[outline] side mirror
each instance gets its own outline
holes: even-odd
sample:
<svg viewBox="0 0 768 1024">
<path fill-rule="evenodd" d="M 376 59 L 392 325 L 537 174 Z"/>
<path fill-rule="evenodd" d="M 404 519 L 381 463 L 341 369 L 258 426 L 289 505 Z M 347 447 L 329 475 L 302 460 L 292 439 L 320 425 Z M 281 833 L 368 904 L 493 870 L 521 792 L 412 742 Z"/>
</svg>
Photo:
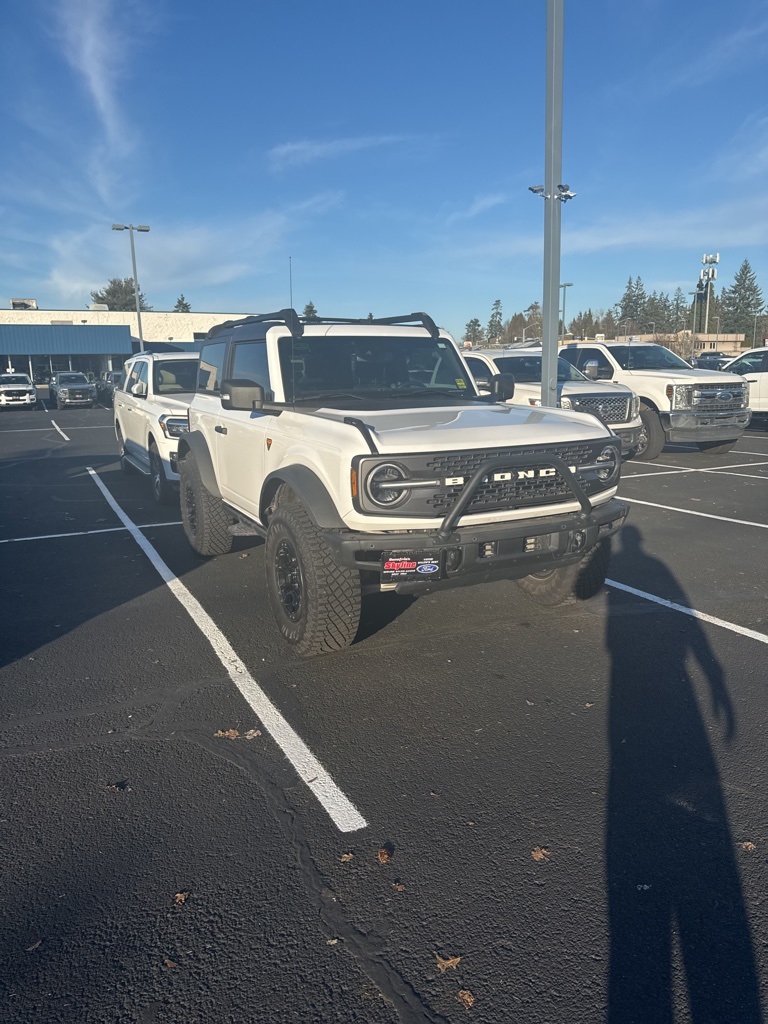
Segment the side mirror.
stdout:
<svg viewBox="0 0 768 1024">
<path fill-rule="evenodd" d="M 589 378 L 597 381 L 599 368 L 597 360 L 590 360 L 586 362 L 583 373 Z"/>
<path fill-rule="evenodd" d="M 503 402 L 513 398 L 515 391 L 515 379 L 513 375 L 509 373 L 499 373 L 492 376 L 490 380 L 490 388 L 493 401 L 498 402 Z"/>
<path fill-rule="evenodd" d="M 147 391 L 147 386 L 146 382 L 142 381 L 137 381 L 131 388 L 131 392 L 134 396 L 139 397 L 146 397 Z"/>
<path fill-rule="evenodd" d="M 222 382 L 220 399 L 223 407 L 227 409 L 250 412 L 262 409 L 265 401 L 265 391 L 263 387 L 249 380 L 235 379 Z"/>
<path fill-rule="evenodd" d="M 479 390 L 490 390 L 490 381 L 488 378 L 478 377 L 475 376 L 474 379 L 476 385 Z"/>
</svg>

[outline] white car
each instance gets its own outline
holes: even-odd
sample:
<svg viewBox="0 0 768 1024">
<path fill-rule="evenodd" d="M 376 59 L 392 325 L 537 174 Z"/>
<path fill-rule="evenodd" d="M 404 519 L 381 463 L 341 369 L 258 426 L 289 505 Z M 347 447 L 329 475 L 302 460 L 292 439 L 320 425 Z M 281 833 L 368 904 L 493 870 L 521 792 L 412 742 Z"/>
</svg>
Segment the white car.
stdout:
<svg viewBox="0 0 768 1024">
<path fill-rule="evenodd" d="M 768 414 L 768 345 L 749 350 L 731 360 L 724 366 L 722 370 L 742 376 L 750 384 L 749 399 L 751 408 L 755 414 L 764 415 Z"/>
<path fill-rule="evenodd" d="M 179 477 L 177 469 L 177 441 L 188 429 L 188 408 L 197 384 L 198 354 L 143 352 L 129 360 L 125 366 L 125 383 L 114 391 L 114 423 L 123 469 L 127 472 L 133 469 L 151 477 L 153 496 L 157 503 L 166 504 L 176 501 Z"/>
<path fill-rule="evenodd" d="M 590 380 L 564 359 L 558 359 L 558 407 L 598 416 L 621 440 L 622 454 L 626 455 L 637 445 L 642 426 L 639 414 L 639 400 L 629 388 L 617 383 L 601 383 Z M 465 359 L 480 389 L 485 390 L 489 385 L 491 376 L 497 373 L 511 373 L 515 379 L 515 394 L 510 401 L 515 404 L 540 406 L 542 349 L 498 349 L 465 353 Z"/>
<path fill-rule="evenodd" d="M 21 373 L 7 373 L 0 375 L 0 408 L 33 408 L 37 402 L 37 391 L 29 376 Z"/>
</svg>

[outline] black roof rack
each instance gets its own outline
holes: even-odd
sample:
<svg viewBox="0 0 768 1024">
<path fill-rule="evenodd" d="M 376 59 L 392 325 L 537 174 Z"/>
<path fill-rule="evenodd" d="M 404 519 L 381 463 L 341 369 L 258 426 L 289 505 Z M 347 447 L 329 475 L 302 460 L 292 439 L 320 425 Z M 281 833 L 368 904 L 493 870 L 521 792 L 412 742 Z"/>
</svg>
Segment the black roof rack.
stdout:
<svg viewBox="0 0 768 1024">
<path fill-rule="evenodd" d="M 236 320 L 231 320 L 215 326 L 209 330 L 207 337 L 210 338 L 227 329 L 244 325 L 267 322 L 283 323 L 288 327 L 293 337 L 302 337 L 305 324 L 339 324 L 392 326 L 419 323 L 435 338 L 439 336 L 439 329 L 432 318 L 424 312 L 417 312 L 405 315 L 375 318 L 350 318 L 313 316 L 300 318 L 294 309 L 288 308 L 275 312 L 255 315 Z"/>
</svg>

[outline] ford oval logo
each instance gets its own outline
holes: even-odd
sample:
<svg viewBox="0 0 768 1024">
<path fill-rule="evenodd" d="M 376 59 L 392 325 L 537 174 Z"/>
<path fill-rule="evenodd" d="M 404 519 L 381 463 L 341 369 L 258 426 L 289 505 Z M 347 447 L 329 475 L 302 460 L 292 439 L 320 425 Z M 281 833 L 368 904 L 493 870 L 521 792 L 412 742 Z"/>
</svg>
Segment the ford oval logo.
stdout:
<svg viewBox="0 0 768 1024">
<path fill-rule="evenodd" d="M 417 566 L 417 570 L 419 573 L 430 574 L 438 571 L 439 567 L 436 563 L 425 563 Z"/>
<path fill-rule="evenodd" d="M 719 391 L 716 395 L 716 399 L 723 402 L 732 401 L 734 396 L 730 391 Z"/>
</svg>

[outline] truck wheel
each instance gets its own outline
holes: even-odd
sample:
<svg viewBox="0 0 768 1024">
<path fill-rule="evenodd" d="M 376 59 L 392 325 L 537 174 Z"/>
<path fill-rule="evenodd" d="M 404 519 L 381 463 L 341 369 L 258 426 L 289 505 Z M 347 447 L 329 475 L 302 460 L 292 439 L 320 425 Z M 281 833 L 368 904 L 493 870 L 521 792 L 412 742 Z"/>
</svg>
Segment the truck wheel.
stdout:
<svg viewBox="0 0 768 1024">
<path fill-rule="evenodd" d="M 64 409 L 64 405 L 60 399 L 56 398 L 55 402 L 56 408 L 57 410 L 61 410 Z"/>
<path fill-rule="evenodd" d="M 653 409 L 641 402 L 640 409 L 640 415 L 642 423 L 642 428 L 639 441 L 632 453 L 632 458 L 641 461 L 651 461 L 656 459 L 662 451 L 665 441 L 665 434 L 658 413 Z"/>
<path fill-rule="evenodd" d="M 726 442 L 698 442 L 697 445 L 700 451 L 712 454 L 724 454 L 730 451 L 737 442 L 738 439 L 734 439 Z"/>
<path fill-rule="evenodd" d="M 119 425 L 116 425 L 116 437 L 119 448 L 119 453 L 120 465 L 122 472 L 126 475 L 131 475 L 136 472 L 135 468 L 133 466 L 125 457 L 125 445 L 123 436 Z"/>
<path fill-rule="evenodd" d="M 175 489 L 167 479 L 164 470 L 156 445 L 152 443 L 149 448 L 150 473 L 152 485 L 152 491 L 154 499 L 157 504 L 171 504 L 178 498 Z"/>
<path fill-rule="evenodd" d="M 207 557 L 228 553 L 232 548 L 233 537 L 228 528 L 234 521 L 221 499 L 211 494 L 204 485 L 194 456 L 189 452 L 179 465 L 180 475 L 180 502 L 183 527 L 190 545 L 200 554 Z"/>
<path fill-rule="evenodd" d="M 348 647 L 356 637 L 360 616 L 361 593 L 359 572 L 340 566 L 335 561 L 321 534 L 300 503 L 280 504 L 270 520 L 266 541 L 265 557 L 268 589 L 272 609 L 282 636 L 303 657 L 335 651 Z"/>
<path fill-rule="evenodd" d="M 605 538 L 586 554 L 579 563 L 565 567 L 548 569 L 536 574 L 530 575 L 516 581 L 519 587 L 538 604 L 549 607 L 572 603 L 576 600 L 586 600 L 596 595 L 604 585 L 611 554 L 610 538 Z"/>
</svg>

